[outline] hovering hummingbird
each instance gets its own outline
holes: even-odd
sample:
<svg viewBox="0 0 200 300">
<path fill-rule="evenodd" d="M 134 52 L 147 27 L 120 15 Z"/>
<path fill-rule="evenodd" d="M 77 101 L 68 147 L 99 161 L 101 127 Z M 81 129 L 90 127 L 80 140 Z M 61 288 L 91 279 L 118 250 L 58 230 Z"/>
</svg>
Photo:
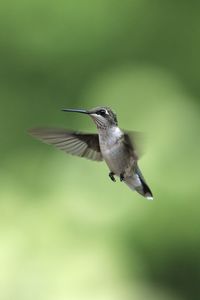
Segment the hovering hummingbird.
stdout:
<svg viewBox="0 0 200 300">
<path fill-rule="evenodd" d="M 60 149 L 70 154 L 96 161 L 105 161 L 110 171 L 109 176 L 114 183 L 116 181 L 115 176 L 118 176 L 122 182 L 126 183 L 131 189 L 136 191 L 143 196 L 150 200 L 153 200 L 153 195 L 144 178 L 139 168 L 138 164 L 139 154 L 136 142 L 139 132 L 134 132 L 124 131 L 119 128 L 116 115 L 109 107 L 97 107 L 89 110 L 77 109 L 61 109 L 65 112 L 75 112 L 89 115 L 93 120 L 96 125 L 98 132 L 97 134 L 85 133 L 61 129 L 39 128 L 30 129 L 29 131 L 32 136 L 48 144 L 51 144 Z"/>
</svg>

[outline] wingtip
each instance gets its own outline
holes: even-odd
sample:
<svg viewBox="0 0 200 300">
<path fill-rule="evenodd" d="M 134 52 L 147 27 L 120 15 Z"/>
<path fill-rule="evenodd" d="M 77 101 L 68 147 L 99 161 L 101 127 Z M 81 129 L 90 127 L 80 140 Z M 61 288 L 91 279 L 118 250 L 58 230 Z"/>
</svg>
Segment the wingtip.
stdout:
<svg viewBox="0 0 200 300">
<path fill-rule="evenodd" d="M 27 128 L 27 132 L 29 135 L 33 135 L 34 133 L 34 128 L 29 128 L 28 130 Z"/>
<path fill-rule="evenodd" d="M 41 135 L 41 130 L 38 128 L 31 128 L 27 130 L 27 133 L 31 136 L 35 138 L 39 139 Z"/>
</svg>

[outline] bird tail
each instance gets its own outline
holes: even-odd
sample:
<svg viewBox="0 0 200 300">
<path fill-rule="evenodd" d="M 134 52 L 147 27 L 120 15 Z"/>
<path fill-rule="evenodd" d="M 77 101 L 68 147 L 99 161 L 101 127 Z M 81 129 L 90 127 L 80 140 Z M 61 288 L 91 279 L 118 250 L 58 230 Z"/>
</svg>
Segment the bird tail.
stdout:
<svg viewBox="0 0 200 300">
<path fill-rule="evenodd" d="M 131 189 L 136 191 L 143 196 L 149 200 L 153 200 L 153 195 L 143 176 L 139 168 L 140 167 L 137 167 L 135 173 L 131 176 L 130 177 L 126 177 L 124 181 Z"/>
</svg>

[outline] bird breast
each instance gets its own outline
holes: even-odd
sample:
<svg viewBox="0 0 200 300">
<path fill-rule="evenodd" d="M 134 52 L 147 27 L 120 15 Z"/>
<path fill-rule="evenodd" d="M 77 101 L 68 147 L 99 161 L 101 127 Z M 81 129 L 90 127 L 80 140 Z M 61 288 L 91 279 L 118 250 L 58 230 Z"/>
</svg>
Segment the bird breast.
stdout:
<svg viewBox="0 0 200 300">
<path fill-rule="evenodd" d="M 117 127 L 115 126 L 113 127 L 108 128 L 105 130 L 100 130 L 99 135 L 99 139 L 100 145 L 104 145 L 108 147 L 115 145 L 123 136 L 123 132 Z"/>
</svg>

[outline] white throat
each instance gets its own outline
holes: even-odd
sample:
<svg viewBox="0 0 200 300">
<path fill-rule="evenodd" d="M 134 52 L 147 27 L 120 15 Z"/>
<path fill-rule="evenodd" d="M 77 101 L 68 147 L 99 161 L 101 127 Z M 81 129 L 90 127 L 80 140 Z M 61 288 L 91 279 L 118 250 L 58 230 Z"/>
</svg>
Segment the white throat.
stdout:
<svg viewBox="0 0 200 300">
<path fill-rule="evenodd" d="M 120 128 L 116 126 L 111 126 L 113 127 L 106 127 L 108 128 L 101 130 L 102 129 L 97 130 L 99 131 L 99 134 L 100 142 L 112 145 L 113 144 L 114 144 L 122 137 L 123 133 Z"/>
</svg>

